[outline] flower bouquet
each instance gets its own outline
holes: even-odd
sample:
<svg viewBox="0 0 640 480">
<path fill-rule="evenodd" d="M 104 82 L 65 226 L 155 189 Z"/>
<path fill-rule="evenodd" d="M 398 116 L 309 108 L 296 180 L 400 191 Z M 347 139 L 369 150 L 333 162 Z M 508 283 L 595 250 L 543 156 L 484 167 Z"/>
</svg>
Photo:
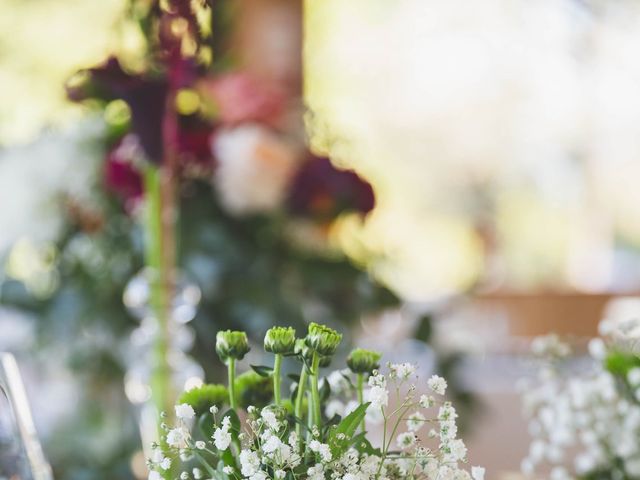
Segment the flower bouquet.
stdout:
<svg viewBox="0 0 640 480">
<path fill-rule="evenodd" d="M 589 360 L 586 367 L 569 362 L 570 346 L 555 335 L 538 338 L 533 343 L 534 354 L 543 360 L 537 378 L 524 384 L 523 404 L 530 419 L 529 430 L 533 438 L 527 456 L 522 463 L 522 472 L 528 475 L 547 471 L 551 480 L 581 480 L 640 479 L 640 359 L 635 350 L 636 340 L 629 339 L 629 331 L 638 329 L 640 323 L 636 320 L 616 325 L 605 319 L 600 325 L 601 337 L 592 339 L 589 344 Z"/>
<path fill-rule="evenodd" d="M 219 331 L 216 340 L 216 352 L 228 369 L 228 385 L 204 385 L 184 392 L 175 408 L 175 425 L 166 425 L 167 413 L 163 414 L 161 441 L 153 445 L 153 456 L 148 462 L 151 480 L 165 478 L 226 480 L 231 479 L 265 480 L 270 479 L 338 479 L 353 480 L 376 479 L 484 479 L 484 468 L 474 467 L 468 472 L 460 464 L 466 461 L 467 450 L 463 441 L 457 438 L 456 409 L 443 398 L 448 383 L 436 374 L 426 382 L 431 393 L 420 395 L 417 385 L 416 367 L 410 363 L 388 364 L 386 374 L 380 372 L 380 353 L 361 349 L 354 349 L 347 359 L 347 369 L 340 369 L 322 377 L 321 370 L 329 365 L 343 335 L 323 325 L 310 323 L 305 339 L 296 339 L 295 330 L 289 327 L 274 327 L 267 331 L 264 341 L 264 351 L 274 354 L 273 366 L 252 366 L 252 371 L 236 376 L 236 363 L 250 350 L 246 334 L 239 331 Z M 299 363 L 300 373 L 292 376 L 291 398 L 283 397 L 282 366 L 285 359 Z M 368 426 L 381 424 L 382 434 L 379 440 L 368 430 Z M 425 440 L 433 440 L 433 447 L 426 446 Z M 423 439 L 419 433 L 428 427 Z"/>
</svg>

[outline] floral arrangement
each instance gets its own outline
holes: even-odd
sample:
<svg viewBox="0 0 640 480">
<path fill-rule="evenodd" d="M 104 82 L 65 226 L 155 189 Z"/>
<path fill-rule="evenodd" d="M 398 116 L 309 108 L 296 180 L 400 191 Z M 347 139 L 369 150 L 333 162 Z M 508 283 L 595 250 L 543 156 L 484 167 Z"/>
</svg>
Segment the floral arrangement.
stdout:
<svg viewBox="0 0 640 480">
<path fill-rule="evenodd" d="M 525 410 L 530 419 L 529 430 L 533 437 L 527 457 L 522 461 L 522 472 L 528 475 L 548 471 L 548 478 L 555 480 L 579 479 L 583 480 L 640 479 L 640 358 L 634 350 L 636 340 L 630 341 L 628 333 L 640 326 L 637 320 L 614 325 L 606 320 L 599 325 L 603 338 L 593 338 L 589 344 L 590 357 L 587 367 L 571 366 L 568 360 L 571 350 L 570 346 L 555 335 L 536 339 L 533 344 L 534 353 L 540 357 L 542 363 L 537 379 L 524 382 L 523 397 Z"/>
<path fill-rule="evenodd" d="M 305 338 L 297 340 L 294 328 L 274 327 L 268 330 L 264 339 L 264 350 L 274 354 L 273 367 L 253 366 L 247 382 L 245 373 L 236 377 L 236 363 L 250 350 L 246 334 L 240 331 L 219 331 L 216 338 L 216 352 L 228 369 L 228 385 L 204 385 L 185 392 L 175 407 L 175 425 L 164 424 L 168 415 L 162 414 L 164 434 L 160 442 L 153 445 L 154 453 L 149 462 L 151 480 L 164 478 L 197 479 L 307 479 L 311 480 L 332 479 L 356 480 L 375 479 L 484 479 L 484 468 L 474 467 L 468 472 L 460 464 L 466 461 L 467 448 L 457 434 L 455 407 L 443 398 L 448 383 L 436 374 L 426 382 L 430 393 L 418 395 L 416 367 L 410 363 L 388 364 L 386 375 L 379 370 L 381 357 L 377 352 L 360 349 L 353 350 L 347 360 L 347 367 L 321 377 L 321 369 L 328 366 L 342 338 L 341 334 L 327 326 L 311 323 Z M 284 398 L 282 392 L 282 361 L 288 358 L 298 362 L 301 374 L 294 376 L 291 398 Z M 381 423 L 383 432 L 380 445 L 376 446 L 367 426 Z M 336 409 L 337 398 L 351 398 L 346 408 Z M 419 435 L 427 427 L 426 438 L 435 442 L 430 449 Z M 246 402 L 250 399 L 262 399 L 258 403 Z"/>
<path fill-rule="evenodd" d="M 328 158 L 313 153 L 306 147 L 299 87 L 283 82 L 274 82 L 251 73 L 250 65 L 242 64 L 232 42 L 236 20 L 235 1 L 131 0 L 123 14 L 122 31 L 133 32 L 139 40 L 137 50 L 119 51 L 74 75 L 66 85 L 68 95 L 86 114 L 87 127 L 54 143 L 50 134 L 31 148 L 17 148 L 3 157 L 3 167 L 25 172 L 22 181 L 10 174 L 13 190 L 26 186 L 13 197 L 35 199 L 16 203 L 8 222 L 37 218 L 31 210 L 45 210 L 56 221 L 39 222 L 37 238 L 19 240 L 25 229 L 22 224 L 8 230 L 12 238 L 2 238 L 0 256 L 8 261 L 7 276 L 0 276 L 0 303 L 34 315 L 38 324 L 38 344 L 65 345 L 63 361 L 79 382 L 80 402 L 62 428 L 51 434 L 51 456 L 57 478 L 132 478 L 130 463 L 137 441 L 135 429 L 112 432 L 112 419 L 131 416 L 122 388 L 124 374 L 141 356 L 122 354 L 131 351 L 129 334 L 138 324 L 121 302 L 127 285 L 140 271 L 151 272 L 148 316 L 155 320 L 153 355 L 154 402 L 160 411 L 173 405 L 169 348 L 177 341 L 214 379 L 217 373 L 206 361 L 208 350 L 192 333 L 184 338 L 174 334 L 173 297 L 183 276 L 202 291 L 192 326 L 205 337 L 222 328 L 264 331 L 278 320 L 297 326 L 326 315 L 346 324 L 368 313 L 398 306 L 399 298 L 369 275 L 365 264 L 352 261 L 331 240 L 345 217 L 361 222 L 376 204 L 372 186 L 353 171 L 336 167 Z M 86 445 L 84 458 L 79 458 L 72 441 Z M 39 188 L 33 188 L 33 175 L 44 178 Z M 93 443 L 79 438 L 77 431 L 87 432 Z M 81 340 L 69 342 L 71 331 L 81 336 Z M 29 170 L 18 166 L 38 164 Z M 51 224 L 50 232 L 39 231 Z"/>
</svg>

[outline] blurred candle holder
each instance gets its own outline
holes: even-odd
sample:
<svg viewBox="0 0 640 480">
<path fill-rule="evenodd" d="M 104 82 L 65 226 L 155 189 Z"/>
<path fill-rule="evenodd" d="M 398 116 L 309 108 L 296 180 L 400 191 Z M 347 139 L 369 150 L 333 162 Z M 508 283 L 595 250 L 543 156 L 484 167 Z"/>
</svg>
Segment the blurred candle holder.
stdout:
<svg viewBox="0 0 640 480">
<path fill-rule="evenodd" d="M 132 331 L 130 338 L 130 349 L 128 353 L 128 369 L 125 375 L 125 392 L 130 402 L 136 407 L 139 417 L 140 434 L 145 448 L 157 439 L 157 408 L 152 401 L 152 378 L 156 369 L 157 358 L 155 348 L 158 338 L 161 333 L 160 325 L 151 305 L 151 291 L 152 273 L 149 268 L 144 268 L 128 282 L 123 295 L 123 301 L 130 314 L 140 321 L 140 325 Z M 192 328 L 187 325 L 195 317 L 201 297 L 200 287 L 182 272 L 176 274 L 167 327 L 170 341 L 166 355 L 168 382 L 172 390 L 176 395 L 185 390 L 203 384 L 204 370 L 187 352 L 192 348 L 195 336 Z"/>
</svg>

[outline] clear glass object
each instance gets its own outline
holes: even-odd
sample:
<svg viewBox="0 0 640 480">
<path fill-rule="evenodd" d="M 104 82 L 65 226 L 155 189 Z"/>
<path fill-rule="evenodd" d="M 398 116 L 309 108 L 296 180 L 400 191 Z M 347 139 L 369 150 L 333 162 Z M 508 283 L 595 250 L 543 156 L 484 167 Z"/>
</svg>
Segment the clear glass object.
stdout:
<svg viewBox="0 0 640 480">
<path fill-rule="evenodd" d="M 9 353 L 0 353 L 0 479 L 23 480 L 53 480 L 51 469 L 44 456 L 33 422 L 27 398 L 15 358 Z"/>
<path fill-rule="evenodd" d="M 171 304 L 171 318 L 176 322 L 180 324 L 185 324 L 191 321 L 195 317 L 201 297 L 201 291 L 197 284 L 193 282 L 183 273 L 179 272 L 176 277 L 176 282 Z M 137 318 L 141 320 L 153 315 L 150 303 L 151 291 L 151 286 L 153 279 L 153 273 L 151 269 L 145 268 L 136 274 L 128 283 L 124 292 L 123 301 L 128 310 Z"/>
<path fill-rule="evenodd" d="M 130 348 L 127 353 L 128 368 L 124 379 L 126 396 L 137 409 L 141 438 L 146 449 L 157 437 L 157 419 L 159 415 L 151 401 L 152 397 L 151 381 L 156 361 L 155 346 L 161 333 L 160 325 L 151 305 L 151 297 L 154 274 L 151 269 L 145 268 L 136 274 L 128 283 L 123 294 L 123 302 L 130 313 L 140 321 L 140 325 L 131 332 Z M 195 334 L 188 324 L 196 315 L 201 296 L 201 291 L 197 284 L 182 272 L 178 272 L 166 326 L 168 333 L 168 349 L 166 353 L 170 388 L 175 395 L 203 383 L 204 374 L 202 367 L 191 357 L 187 354 L 194 344 Z"/>
</svg>

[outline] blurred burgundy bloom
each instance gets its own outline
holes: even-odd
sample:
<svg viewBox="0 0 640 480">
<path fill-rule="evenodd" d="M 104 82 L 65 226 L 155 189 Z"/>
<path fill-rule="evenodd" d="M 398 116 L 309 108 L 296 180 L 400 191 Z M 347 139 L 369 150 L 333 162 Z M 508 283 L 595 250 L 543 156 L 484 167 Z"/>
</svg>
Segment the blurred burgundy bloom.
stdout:
<svg viewBox="0 0 640 480">
<path fill-rule="evenodd" d="M 328 158 L 311 156 L 300 169 L 293 181 L 289 201 L 292 213 L 300 215 L 311 215 L 325 220 L 329 220 L 346 211 L 354 211 L 366 213 L 372 210 L 375 204 L 374 192 L 370 184 L 357 175 L 354 171 L 337 169 Z"/>
<path fill-rule="evenodd" d="M 199 171 L 212 172 L 214 163 L 211 147 L 211 140 L 213 136 L 213 128 L 196 127 L 190 128 L 180 128 L 177 139 L 177 144 L 180 164 L 183 169 L 195 169 Z"/>
<path fill-rule="evenodd" d="M 237 72 L 217 76 L 204 82 L 204 89 L 215 102 L 218 108 L 221 122 L 233 125 L 245 122 L 261 122 L 272 124 L 277 121 L 284 110 L 285 98 L 283 94 L 274 88 L 269 87 L 243 72 Z"/>
<path fill-rule="evenodd" d="M 133 165 L 131 155 L 132 149 L 130 143 L 130 137 L 123 137 L 107 154 L 104 170 L 104 181 L 107 189 L 123 200 L 125 207 L 128 211 L 132 210 L 138 202 L 143 197 L 143 184 L 141 174 Z"/>
<path fill-rule="evenodd" d="M 67 92 L 70 99 L 80 101 L 89 98 L 100 98 L 104 100 L 122 99 L 129 105 L 131 112 L 131 122 L 132 132 L 136 134 L 147 157 L 154 163 L 161 163 L 163 156 L 162 125 L 168 88 L 165 79 L 138 75 L 132 75 L 124 71 L 117 59 L 112 57 L 101 66 L 87 70 L 89 77 L 88 81 L 79 86 L 67 87 Z"/>
</svg>

